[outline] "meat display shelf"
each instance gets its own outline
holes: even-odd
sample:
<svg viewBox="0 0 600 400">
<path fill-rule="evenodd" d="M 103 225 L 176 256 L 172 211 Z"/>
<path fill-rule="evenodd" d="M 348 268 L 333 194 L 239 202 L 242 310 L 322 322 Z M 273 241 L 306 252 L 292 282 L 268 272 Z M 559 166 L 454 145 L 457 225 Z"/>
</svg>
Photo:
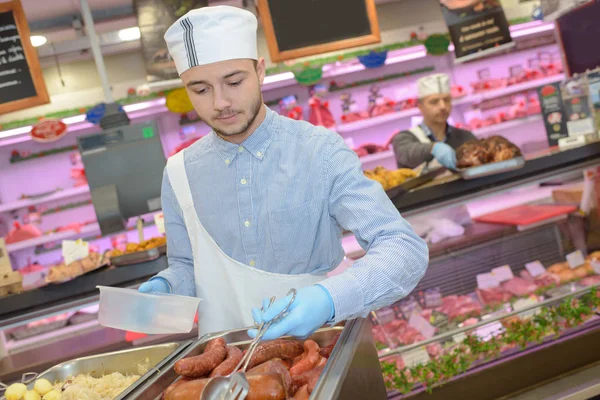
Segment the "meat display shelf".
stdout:
<svg viewBox="0 0 600 400">
<path fill-rule="evenodd" d="M 157 273 L 167 268 L 168 264 L 166 256 L 153 261 L 120 268 L 111 268 L 91 272 L 64 283 L 48 286 L 0 298 L 0 328 L 6 328 L 19 325 L 29 321 L 61 313 L 67 310 L 78 309 L 92 304 L 98 301 L 99 295 L 96 285 L 123 287 L 130 287 L 141 283 Z"/>
<path fill-rule="evenodd" d="M 532 81 L 514 85 L 504 88 L 466 96 L 455 100 L 453 103 L 456 106 L 461 105 L 476 104 L 486 100 L 507 96 L 513 94 L 531 90 L 549 83 L 559 82 L 565 79 L 565 75 L 561 74 Z M 348 133 L 373 127 L 402 119 L 420 115 L 419 108 L 414 108 L 367 119 L 345 124 L 339 124 L 336 129 L 339 134 Z M 473 132 L 476 134 L 487 134 L 487 127 Z M 507 125 L 501 129 L 508 129 L 515 125 Z M 523 120 L 515 120 L 514 122 L 523 123 Z M 537 119 L 541 119 L 541 115 L 539 115 Z M 496 127 L 494 126 L 488 128 L 491 129 Z"/>
<path fill-rule="evenodd" d="M 542 114 L 536 114 L 525 118 L 521 118 L 509 121 L 508 121 L 482 128 L 473 130 L 473 134 L 479 137 L 489 136 L 493 134 L 514 128 L 521 125 L 531 123 L 538 122 L 542 121 Z"/>
<path fill-rule="evenodd" d="M 365 165 L 384 160 L 394 158 L 395 154 L 393 150 L 387 150 L 380 152 L 376 153 L 367 155 L 362 157 L 360 157 L 360 162 L 361 161 L 363 165 Z"/>
<path fill-rule="evenodd" d="M 6 248 L 9 253 L 14 252 L 49 243 L 59 241 L 70 239 L 82 235 L 91 234 L 101 232 L 98 223 L 94 223 L 85 226 L 78 232 L 74 230 L 71 230 L 44 235 L 39 237 L 18 242 L 6 245 Z"/>
<path fill-rule="evenodd" d="M 19 209 L 25 208 L 34 205 L 41 204 L 54 201 L 89 193 L 89 186 L 85 185 L 86 186 L 81 186 L 57 191 L 57 192 L 50 195 L 33 199 L 17 200 L 17 201 L 0 204 L 0 213 L 6 212 Z"/>
<path fill-rule="evenodd" d="M 405 217 L 435 210 L 439 210 L 449 206 L 466 203 L 475 197 L 480 199 L 538 182 L 560 178 L 589 167 L 600 165 L 600 142 L 594 142 L 579 147 L 563 151 L 554 151 L 545 156 L 528 160 L 523 168 L 510 172 L 469 181 L 459 180 L 431 186 L 410 192 L 396 198 L 392 198 L 392 202 Z"/>
</svg>

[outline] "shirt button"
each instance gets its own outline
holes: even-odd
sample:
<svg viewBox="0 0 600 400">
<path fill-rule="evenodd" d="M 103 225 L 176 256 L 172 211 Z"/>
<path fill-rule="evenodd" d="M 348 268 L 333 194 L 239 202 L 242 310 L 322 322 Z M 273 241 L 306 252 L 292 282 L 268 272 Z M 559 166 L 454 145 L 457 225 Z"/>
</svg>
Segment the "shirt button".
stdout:
<svg viewBox="0 0 600 400">
<path fill-rule="evenodd" d="M 244 148 L 241 146 L 238 147 L 238 152 L 240 153 L 244 151 Z"/>
<path fill-rule="evenodd" d="M 250 260 L 249 262 L 249 266 L 253 267 L 255 266 L 255 262 L 254 260 Z"/>
<path fill-rule="evenodd" d="M 226 159 L 225 162 L 228 166 L 231 162 L 231 160 L 230 159 Z"/>
<path fill-rule="evenodd" d="M 258 158 L 262 157 L 263 153 L 262 155 L 262 151 L 261 153 L 260 151 L 256 153 L 257 157 L 260 157 Z"/>
<path fill-rule="evenodd" d="M 242 185 L 246 185 L 247 184 L 247 180 L 243 178 L 242 178 L 240 182 L 241 182 Z"/>
<path fill-rule="evenodd" d="M 246 227 L 250 227 L 251 224 L 249 220 L 247 220 L 244 222 L 244 226 Z"/>
</svg>

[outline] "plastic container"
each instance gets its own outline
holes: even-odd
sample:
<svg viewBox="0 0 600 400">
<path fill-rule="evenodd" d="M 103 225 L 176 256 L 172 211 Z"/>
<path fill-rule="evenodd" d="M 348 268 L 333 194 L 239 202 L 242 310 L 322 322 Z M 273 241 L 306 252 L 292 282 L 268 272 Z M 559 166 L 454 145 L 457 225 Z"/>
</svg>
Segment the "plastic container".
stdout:
<svg viewBox="0 0 600 400">
<path fill-rule="evenodd" d="M 142 293 L 137 290 L 102 286 L 97 286 L 100 291 L 99 311 L 98 320 L 102 326 L 148 334 L 166 334 L 189 333 L 193 327 L 194 319 L 201 299 L 193 297 L 159 293 Z"/>
</svg>

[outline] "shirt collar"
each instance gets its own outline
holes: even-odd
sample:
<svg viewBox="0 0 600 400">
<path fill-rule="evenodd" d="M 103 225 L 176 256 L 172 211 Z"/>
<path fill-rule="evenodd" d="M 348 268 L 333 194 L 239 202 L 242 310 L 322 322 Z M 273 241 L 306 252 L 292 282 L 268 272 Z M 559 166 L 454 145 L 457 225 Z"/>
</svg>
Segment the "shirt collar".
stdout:
<svg viewBox="0 0 600 400">
<path fill-rule="evenodd" d="M 276 113 L 264 105 L 262 106 L 266 108 L 266 115 L 264 120 L 252 135 L 245 140 L 242 144 L 238 145 L 224 140 L 212 130 L 210 134 L 210 140 L 216 152 L 226 165 L 231 165 L 239 152 L 247 151 L 257 159 L 262 160 L 272 140 L 272 134 L 273 130 L 270 127 L 274 119 Z"/>
<path fill-rule="evenodd" d="M 435 136 L 429 127 L 423 122 L 420 126 L 420 127 L 431 141 L 433 142 L 437 142 L 439 141 Z M 446 136 L 445 141 L 447 142 L 448 139 L 452 133 L 455 128 L 450 125 L 446 122 Z"/>
</svg>

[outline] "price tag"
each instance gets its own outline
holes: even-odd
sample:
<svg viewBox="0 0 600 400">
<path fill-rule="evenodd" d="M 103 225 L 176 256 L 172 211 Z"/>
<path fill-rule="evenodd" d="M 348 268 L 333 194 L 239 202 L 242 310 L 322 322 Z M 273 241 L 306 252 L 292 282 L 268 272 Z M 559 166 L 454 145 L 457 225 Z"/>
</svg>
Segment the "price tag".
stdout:
<svg viewBox="0 0 600 400">
<path fill-rule="evenodd" d="M 163 211 L 154 215 L 154 221 L 159 233 L 164 234 L 165 234 L 165 224 Z"/>
<path fill-rule="evenodd" d="M 585 262 L 584 256 L 580 250 L 578 250 L 574 252 L 567 255 L 566 258 L 570 268 L 574 269 L 584 264 Z"/>
<path fill-rule="evenodd" d="M 414 312 L 409 319 L 408 324 L 413 327 L 423 335 L 427 340 L 434 336 L 435 332 L 435 328 L 425 319 L 418 314 Z"/>
<path fill-rule="evenodd" d="M 600 262 L 592 260 L 591 263 L 592 266 L 595 272 L 595 273 L 600 275 Z"/>
<path fill-rule="evenodd" d="M 62 253 L 64 260 L 65 264 L 68 265 L 75 261 L 80 260 L 88 256 L 89 256 L 89 244 L 81 240 L 72 241 L 70 240 L 66 240 L 62 242 Z"/>
<path fill-rule="evenodd" d="M 530 274 L 534 278 L 541 275 L 545 273 L 546 271 L 543 265 L 540 261 L 533 261 L 535 262 L 527 263 L 525 266 L 527 270 Z"/>
<path fill-rule="evenodd" d="M 528 298 L 526 299 L 520 299 L 516 301 L 513 305 L 514 310 L 516 311 L 536 305 L 540 302 L 534 298 Z M 539 313 L 540 309 L 534 309 L 518 314 L 519 318 L 531 318 Z"/>
<path fill-rule="evenodd" d="M 429 362 L 430 358 L 428 353 L 424 346 L 419 348 L 415 349 L 402 354 L 402 358 L 406 366 L 410 368 L 421 364 L 425 364 Z"/>
<path fill-rule="evenodd" d="M 504 332 L 504 328 L 500 322 L 494 322 L 480 327 L 475 330 L 475 334 L 484 341 L 487 341 L 503 332 Z"/>
<path fill-rule="evenodd" d="M 498 280 L 492 273 L 483 273 L 485 274 L 480 274 L 476 275 L 478 288 L 483 290 L 495 287 L 498 287 L 500 282 Z"/>
<path fill-rule="evenodd" d="M 500 282 L 508 281 L 509 280 L 514 278 L 514 275 L 509 265 L 505 265 L 497 268 L 492 269 L 491 274 Z"/>
</svg>

